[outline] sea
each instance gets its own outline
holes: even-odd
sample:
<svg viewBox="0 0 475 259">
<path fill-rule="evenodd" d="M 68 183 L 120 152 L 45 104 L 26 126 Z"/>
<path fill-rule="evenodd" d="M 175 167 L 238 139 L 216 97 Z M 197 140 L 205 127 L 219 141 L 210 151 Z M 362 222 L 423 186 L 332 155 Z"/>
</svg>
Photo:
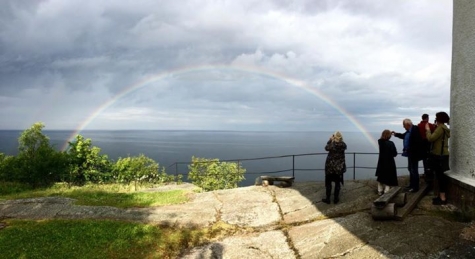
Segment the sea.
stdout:
<svg viewBox="0 0 475 259">
<path fill-rule="evenodd" d="M 92 145 L 101 148 L 101 153 L 116 161 L 119 157 L 137 156 L 142 154 L 156 161 L 169 174 L 183 174 L 183 180 L 187 182 L 188 167 L 193 156 L 201 158 L 216 159 L 229 162 L 239 162 L 246 171 L 245 178 L 238 186 L 249 186 L 254 184 L 257 177 L 264 175 L 275 176 L 294 176 L 296 182 L 309 181 L 322 181 L 324 177 L 324 167 L 327 154 L 324 148 L 329 138 L 334 132 L 314 131 L 310 132 L 268 131 L 213 131 L 191 130 L 85 130 L 78 133 L 84 137 L 92 140 Z M 381 133 L 342 132 L 344 141 L 347 145 L 346 157 L 347 171 L 344 179 L 375 179 L 374 175 L 378 157 L 378 151 L 375 145 Z M 18 155 L 18 139 L 23 130 L 0 130 L 0 152 L 9 155 Z M 58 150 L 63 150 L 75 132 L 66 130 L 44 130 L 43 134 L 49 137 L 50 143 Z M 396 162 L 398 169 L 398 175 L 408 175 L 406 158 L 398 155 Z M 396 144 L 398 152 L 402 152 L 402 140 L 393 137 L 391 140 Z M 372 142 L 367 138 L 371 136 Z"/>
</svg>

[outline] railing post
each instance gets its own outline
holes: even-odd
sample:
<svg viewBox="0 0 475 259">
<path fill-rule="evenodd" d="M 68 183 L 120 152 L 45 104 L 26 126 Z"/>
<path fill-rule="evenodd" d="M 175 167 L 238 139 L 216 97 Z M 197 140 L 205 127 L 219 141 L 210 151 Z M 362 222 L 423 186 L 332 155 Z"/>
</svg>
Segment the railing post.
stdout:
<svg viewBox="0 0 475 259">
<path fill-rule="evenodd" d="M 295 177 L 295 155 L 292 155 L 292 177 Z"/>
<path fill-rule="evenodd" d="M 237 160 L 237 174 L 239 175 L 240 161 L 241 160 Z"/>
<path fill-rule="evenodd" d="M 356 153 L 353 153 L 353 180 L 357 179 L 356 178 Z"/>
</svg>

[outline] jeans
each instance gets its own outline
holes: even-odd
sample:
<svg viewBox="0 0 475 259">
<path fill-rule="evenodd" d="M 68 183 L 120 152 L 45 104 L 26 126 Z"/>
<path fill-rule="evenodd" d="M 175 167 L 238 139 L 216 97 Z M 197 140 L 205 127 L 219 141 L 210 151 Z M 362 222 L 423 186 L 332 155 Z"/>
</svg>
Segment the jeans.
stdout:
<svg viewBox="0 0 475 259">
<path fill-rule="evenodd" d="M 447 189 L 448 179 L 449 178 L 445 175 L 445 171 L 450 170 L 449 163 L 449 157 L 448 155 L 446 156 L 441 156 L 440 159 L 440 163 L 439 160 L 431 160 L 433 161 L 432 170 L 435 171 L 435 175 L 438 182 L 439 192 L 441 193 L 445 193 Z M 435 156 L 438 157 L 440 156 Z"/>
<path fill-rule="evenodd" d="M 415 191 L 419 190 L 419 181 L 418 162 L 417 158 L 415 159 L 411 159 L 411 157 L 408 157 L 408 169 L 410 176 L 410 182 L 409 187 L 412 189 L 417 190 Z"/>
<path fill-rule="evenodd" d="M 334 197 L 338 198 L 341 186 L 340 188 L 340 175 L 334 174 L 328 174 L 330 175 L 325 175 L 325 179 L 326 195 L 327 198 L 330 198 L 331 194 L 332 186 L 332 182 L 336 183 L 335 184 L 334 193 Z"/>
</svg>

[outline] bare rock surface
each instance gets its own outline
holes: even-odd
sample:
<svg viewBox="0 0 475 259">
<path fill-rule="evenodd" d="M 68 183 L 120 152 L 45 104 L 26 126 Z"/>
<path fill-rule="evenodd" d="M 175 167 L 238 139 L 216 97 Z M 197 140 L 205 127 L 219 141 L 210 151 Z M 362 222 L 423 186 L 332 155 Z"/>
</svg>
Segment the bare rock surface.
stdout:
<svg viewBox="0 0 475 259">
<path fill-rule="evenodd" d="M 368 181 L 347 181 L 342 188 L 340 196 L 340 202 L 337 204 L 327 204 L 320 201 L 325 194 L 324 182 L 314 182 L 298 183 L 295 188 L 273 188 L 277 202 L 280 205 L 285 223 L 291 224 L 331 217 L 335 217 L 369 209 L 376 196 L 374 190 Z"/>
<path fill-rule="evenodd" d="M 224 223 L 240 228 L 246 228 L 245 233 L 239 232 L 200 247 L 196 247 L 184 254 L 182 258 L 383 258 L 475 258 L 475 228 L 473 224 L 459 222 L 446 216 L 454 214 L 458 210 L 454 205 L 435 206 L 431 204 L 431 195 L 424 197 L 413 212 L 402 221 L 376 221 L 372 219 L 370 211 L 372 202 L 377 198 L 375 181 L 345 181 L 338 204 L 326 204 L 320 201 L 324 194 L 324 182 L 297 182 L 290 188 L 254 186 L 211 192 L 196 192 L 196 187 L 191 184 L 161 187 L 147 190 L 152 191 L 189 190 L 190 201 L 184 204 L 145 208 L 137 208 L 123 209 L 105 206 L 76 206 L 73 199 L 54 197 L 0 201 L 0 218 L 39 219 L 109 219 L 168 225 L 205 228 L 217 223 Z M 0 230 L 9 226 L 2 224 Z"/>
<path fill-rule="evenodd" d="M 456 240 L 464 224 L 451 222 L 440 218 L 432 218 L 427 216 L 417 217 L 410 217 L 403 221 L 374 221 L 369 213 L 359 212 L 354 214 L 333 219 L 322 220 L 292 228 L 289 232 L 289 235 L 300 254 L 301 258 L 325 258 L 343 255 L 350 258 L 357 258 L 360 253 L 368 253 L 369 257 L 376 255 L 390 255 L 397 258 L 425 258 L 436 251 L 442 251 Z"/>
<path fill-rule="evenodd" d="M 296 258 L 294 251 L 292 251 L 288 244 L 285 236 L 282 231 L 269 231 L 261 233 L 243 236 L 230 237 L 218 242 L 212 243 L 203 247 L 196 248 L 182 258 L 186 259 L 205 258 L 227 258 L 232 259 L 255 258 L 267 258 L 271 259 L 276 258 Z"/>
<path fill-rule="evenodd" d="M 281 217 L 277 203 L 273 201 L 272 192 L 269 192 L 267 188 L 252 186 L 250 187 L 238 188 L 231 192 L 226 190 L 216 192 L 217 198 L 221 201 L 223 205 L 220 212 L 222 221 L 232 225 L 254 227 L 264 227 L 276 224 L 280 221 Z"/>
</svg>

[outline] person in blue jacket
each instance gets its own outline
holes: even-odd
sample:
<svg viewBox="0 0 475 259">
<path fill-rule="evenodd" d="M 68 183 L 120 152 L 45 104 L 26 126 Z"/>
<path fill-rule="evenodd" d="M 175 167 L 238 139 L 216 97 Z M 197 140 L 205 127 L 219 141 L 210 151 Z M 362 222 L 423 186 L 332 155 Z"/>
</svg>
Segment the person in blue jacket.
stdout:
<svg viewBox="0 0 475 259">
<path fill-rule="evenodd" d="M 419 192 L 419 171 L 418 173 L 419 161 L 422 160 L 426 155 L 426 151 L 424 147 L 422 138 L 419 131 L 418 127 L 414 125 L 410 119 L 403 119 L 403 126 L 406 132 L 402 133 L 397 133 L 392 130 L 392 134 L 396 137 L 403 139 L 403 151 L 402 156 L 407 157 L 408 159 L 408 169 L 410 177 L 410 184 L 405 189 L 406 191 L 411 192 Z"/>
</svg>

